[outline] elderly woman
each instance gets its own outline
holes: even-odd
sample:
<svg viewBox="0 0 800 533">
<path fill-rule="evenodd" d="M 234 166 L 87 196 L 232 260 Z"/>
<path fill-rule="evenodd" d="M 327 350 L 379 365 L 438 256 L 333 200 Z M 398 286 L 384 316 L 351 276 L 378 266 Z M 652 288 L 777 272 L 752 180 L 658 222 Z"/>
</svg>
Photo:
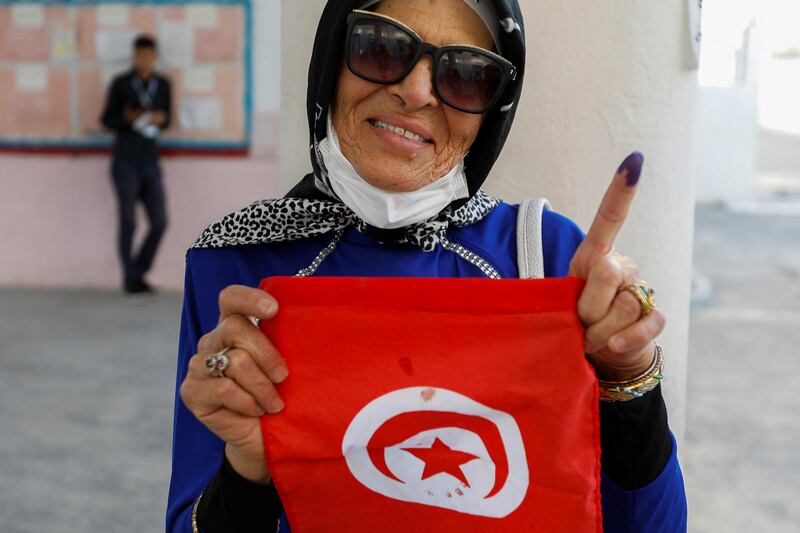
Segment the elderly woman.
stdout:
<svg viewBox="0 0 800 533">
<path fill-rule="evenodd" d="M 268 320 L 279 312 L 277 300 L 255 287 L 266 276 L 490 277 L 495 278 L 577 276 L 587 280 L 577 307 L 586 328 L 586 353 L 601 381 L 602 502 L 605 531 L 683 531 L 686 526 L 685 493 L 659 384 L 662 355 L 654 340 L 665 324 L 633 261 L 614 252 L 613 243 L 631 202 L 642 166 L 642 156 L 634 152 L 619 168 L 586 238 L 572 222 L 534 202 L 521 207 L 503 203 L 480 190 L 508 135 L 522 88 L 525 60 L 524 28 L 519 5 L 515 0 L 474 1 L 470 0 L 329 0 L 319 25 L 309 75 L 308 109 L 313 170 L 283 199 L 258 202 L 209 226 L 187 254 L 185 298 L 179 351 L 172 479 L 166 525 L 170 531 L 270 531 L 289 528 L 265 462 L 259 419 L 264 413 L 279 413 L 285 405 L 276 388 L 292 371 L 253 319 Z M 517 237 L 524 232 L 541 260 L 538 269 L 528 270 L 518 259 Z"/>
</svg>

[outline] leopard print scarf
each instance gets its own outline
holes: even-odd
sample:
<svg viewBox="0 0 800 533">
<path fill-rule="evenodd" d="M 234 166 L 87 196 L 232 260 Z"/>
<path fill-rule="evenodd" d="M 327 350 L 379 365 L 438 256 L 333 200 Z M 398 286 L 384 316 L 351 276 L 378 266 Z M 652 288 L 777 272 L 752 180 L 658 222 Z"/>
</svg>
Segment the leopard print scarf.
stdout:
<svg viewBox="0 0 800 533">
<path fill-rule="evenodd" d="M 197 239 L 191 248 L 213 248 L 290 241 L 341 231 L 352 225 L 362 232 L 368 228 L 349 208 L 340 202 L 287 197 L 280 199 L 259 201 L 226 216 L 211 224 Z M 418 246 L 427 252 L 434 251 L 442 241 L 449 226 L 461 227 L 470 225 L 484 219 L 501 201 L 480 190 L 466 204 L 457 209 L 448 209 L 434 219 L 405 228 L 398 241 Z"/>
</svg>

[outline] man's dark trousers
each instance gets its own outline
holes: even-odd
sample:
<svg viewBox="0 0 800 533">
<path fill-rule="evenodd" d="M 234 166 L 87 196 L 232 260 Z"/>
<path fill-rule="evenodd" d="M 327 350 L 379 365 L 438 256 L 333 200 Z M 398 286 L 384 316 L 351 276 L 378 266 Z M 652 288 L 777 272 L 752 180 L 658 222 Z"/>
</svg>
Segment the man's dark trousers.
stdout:
<svg viewBox="0 0 800 533">
<path fill-rule="evenodd" d="M 118 199 L 119 225 L 118 248 L 124 272 L 124 281 L 127 287 L 141 281 L 150 268 L 167 225 L 166 202 L 161 171 L 157 159 L 145 158 L 138 160 L 117 157 L 112 162 L 112 176 Z M 137 254 L 132 251 L 133 239 L 136 225 L 135 216 L 135 206 L 140 199 L 143 204 L 149 221 L 149 232 Z"/>
</svg>

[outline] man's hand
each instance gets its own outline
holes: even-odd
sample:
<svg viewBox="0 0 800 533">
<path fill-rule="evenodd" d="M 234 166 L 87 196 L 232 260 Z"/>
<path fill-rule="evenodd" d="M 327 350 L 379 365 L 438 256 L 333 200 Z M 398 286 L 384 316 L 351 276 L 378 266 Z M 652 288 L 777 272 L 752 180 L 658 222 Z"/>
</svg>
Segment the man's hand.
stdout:
<svg viewBox="0 0 800 533">
<path fill-rule="evenodd" d="M 150 124 L 154 125 L 158 127 L 162 127 L 166 123 L 167 119 L 167 115 L 162 111 L 152 111 L 151 113 Z"/>
<path fill-rule="evenodd" d="M 141 108 L 133 108 L 132 106 L 126 105 L 123 110 L 123 116 L 126 121 L 130 124 L 136 121 L 145 111 Z"/>
</svg>

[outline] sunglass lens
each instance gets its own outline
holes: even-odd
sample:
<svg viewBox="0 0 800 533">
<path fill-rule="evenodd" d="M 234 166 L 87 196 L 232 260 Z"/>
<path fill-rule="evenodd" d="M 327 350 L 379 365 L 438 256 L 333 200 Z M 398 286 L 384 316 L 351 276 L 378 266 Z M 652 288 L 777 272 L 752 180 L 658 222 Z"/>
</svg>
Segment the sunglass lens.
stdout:
<svg viewBox="0 0 800 533">
<path fill-rule="evenodd" d="M 477 112 L 484 111 L 493 101 L 500 89 L 503 78 L 503 67 L 496 61 L 490 57 L 470 50 L 447 50 L 441 55 L 436 74 L 439 95 L 446 102 L 464 110 Z"/>
<path fill-rule="evenodd" d="M 369 20 L 356 22 L 350 36 L 348 54 L 350 68 L 358 75 L 374 81 L 385 82 L 394 82 L 403 77 L 414 59 L 416 52 L 416 43 L 405 31 L 391 24 L 385 22 Z"/>
</svg>

